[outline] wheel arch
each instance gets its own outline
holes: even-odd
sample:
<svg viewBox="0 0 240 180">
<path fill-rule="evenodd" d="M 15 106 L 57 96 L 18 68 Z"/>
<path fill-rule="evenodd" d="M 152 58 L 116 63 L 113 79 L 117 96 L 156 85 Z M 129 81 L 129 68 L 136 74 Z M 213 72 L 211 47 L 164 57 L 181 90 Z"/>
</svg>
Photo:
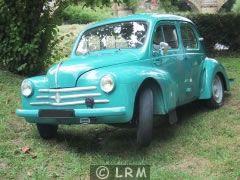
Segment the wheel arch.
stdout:
<svg viewBox="0 0 240 180">
<path fill-rule="evenodd" d="M 148 77 L 144 79 L 140 85 L 135 96 L 134 105 L 134 116 L 133 116 L 135 119 L 138 113 L 138 109 L 139 97 L 141 92 L 144 88 L 149 87 L 152 89 L 153 93 L 154 100 L 153 101 L 154 110 L 154 114 L 164 114 L 165 112 L 165 106 L 162 89 L 161 85 L 159 84 L 157 80 L 151 77 Z"/>
<path fill-rule="evenodd" d="M 223 84 L 224 91 L 227 91 L 228 90 L 227 83 L 225 77 L 223 73 L 219 71 L 219 72 L 216 73 L 216 76 L 217 74 L 220 78 Z"/>
<path fill-rule="evenodd" d="M 219 75 L 223 83 L 223 86 L 225 91 L 229 91 L 230 89 L 230 87 L 228 77 L 223 66 L 217 61 L 214 59 L 207 58 L 205 61 L 204 68 L 203 81 L 201 89 L 201 91 L 199 99 L 210 99 L 212 95 L 212 82 L 215 76 L 218 75 Z"/>
</svg>

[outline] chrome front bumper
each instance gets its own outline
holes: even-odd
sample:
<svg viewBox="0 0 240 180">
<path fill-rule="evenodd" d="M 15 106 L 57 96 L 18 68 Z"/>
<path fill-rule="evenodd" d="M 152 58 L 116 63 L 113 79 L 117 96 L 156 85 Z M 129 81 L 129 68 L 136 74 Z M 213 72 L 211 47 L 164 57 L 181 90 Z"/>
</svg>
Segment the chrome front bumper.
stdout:
<svg viewBox="0 0 240 180">
<path fill-rule="evenodd" d="M 110 108 L 103 108 L 85 109 L 74 109 L 75 115 L 73 118 L 95 117 L 114 116 L 118 116 L 125 115 L 126 113 L 126 108 L 124 107 L 112 107 Z M 39 115 L 39 110 L 28 110 L 18 109 L 17 108 L 16 113 L 19 117 L 30 118 L 40 118 Z M 60 117 L 55 117 L 58 118 Z"/>
</svg>

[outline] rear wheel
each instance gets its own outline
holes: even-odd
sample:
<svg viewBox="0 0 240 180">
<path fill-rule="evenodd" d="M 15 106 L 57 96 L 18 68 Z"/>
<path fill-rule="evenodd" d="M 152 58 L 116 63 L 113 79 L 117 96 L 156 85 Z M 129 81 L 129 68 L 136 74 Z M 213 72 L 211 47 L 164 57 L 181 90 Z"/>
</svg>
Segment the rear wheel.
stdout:
<svg viewBox="0 0 240 180">
<path fill-rule="evenodd" d="M 37 124 L 37 128 L 40 135 L 43 139 L 50 139 L 56 136 L 58 128 L 58 126 L 57 125 L 41 124 Z"/>
<path fill-rule="evenodd" d="M 148 146 L 150 143 L 152 138 L 153 120 L 153 93 L 151 89 L 150 88 L 146 88 L 142 90 L 139 97 L 139 111 L 137 125 L 137 143 L 139 147 Z"/>
<path fill-rule="evenodd" d="M 211 100 L 210 98 L 207 102 L 207 105 L 211 108 L 216 109 L 222 106 L 223 105 L 224 95 L 224 90 L 222 80 L 219 75 L 216 75 L 214 79 L 213 78 L 212 87 L 212 95 Z"/>
</svg>

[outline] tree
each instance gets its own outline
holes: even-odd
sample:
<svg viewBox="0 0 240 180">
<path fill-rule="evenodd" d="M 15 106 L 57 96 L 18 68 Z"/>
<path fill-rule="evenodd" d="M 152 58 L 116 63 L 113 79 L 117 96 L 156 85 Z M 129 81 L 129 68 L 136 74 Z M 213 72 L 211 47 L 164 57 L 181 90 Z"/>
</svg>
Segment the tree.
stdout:
<svg viewBox="0 0 240 180">
<path fill-rule="evenodd" d="M 12 72 L 27 75 L 34 75 L 43 71 L 51 54 L 51 51 L 56 43 L 57 25 L 61 22 L 59 17 L 62 10 L 71 1 L 63 0 L 0 0 L 0 48 L 0 66 Z M 110 4 L 112 0 L 84 0 L 80 1 L 74 0 L 75 3 L 80 2 L 84 3 L 88 6 L 92 6 L 96 5 L 101 6 Z M 119 2 L 118 0 L 114 0 L 114 2 Z"/>
</svg>

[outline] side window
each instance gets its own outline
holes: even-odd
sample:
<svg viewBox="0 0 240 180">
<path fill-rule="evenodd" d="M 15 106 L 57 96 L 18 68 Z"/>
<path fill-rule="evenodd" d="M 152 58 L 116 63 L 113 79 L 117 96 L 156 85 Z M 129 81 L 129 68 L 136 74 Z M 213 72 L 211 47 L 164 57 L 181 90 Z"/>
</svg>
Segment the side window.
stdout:
<svg viewBox="0 0 240 180">
<path fill-rule="evenodd" d="M 158 26 L 154 35 L 153 42 L 153 47 L 155 50 L 159 50 L 160 48 L 160 42 L 167 42 L 171 49 L 177 49 L 178 47 L 178 40 L 176 28 L 174 25 L 160 25 L 162 26 Z"/>
<path fill-rule="evenodd" d="M 154 35 L 153 42 L 153 46 L 154 50 L 159 50 L 160 48 L 160 42 L 164 42 L 164 39 L 162 31 L 162 26 L 158 26 Z"/>
<path fill-rule="evenodd" d="M 186 24 L 182 24 L 181 27 L 181 33 L 183 44 L 183 46 L 187 49 L 198 49 L 198 46 L 197 39 L 193 30 L 190 25 Z"/>
<path fill-rule="evenodd" d="M 174 25 L 163 25 L 162 28 L 163 26 L 163 31 L 165 42 L 169 44 L 168 45 L 171 47 L 169 48 L 176 49 L 178 48 L 178 40 L 176 28 Z"/>
</svg>

